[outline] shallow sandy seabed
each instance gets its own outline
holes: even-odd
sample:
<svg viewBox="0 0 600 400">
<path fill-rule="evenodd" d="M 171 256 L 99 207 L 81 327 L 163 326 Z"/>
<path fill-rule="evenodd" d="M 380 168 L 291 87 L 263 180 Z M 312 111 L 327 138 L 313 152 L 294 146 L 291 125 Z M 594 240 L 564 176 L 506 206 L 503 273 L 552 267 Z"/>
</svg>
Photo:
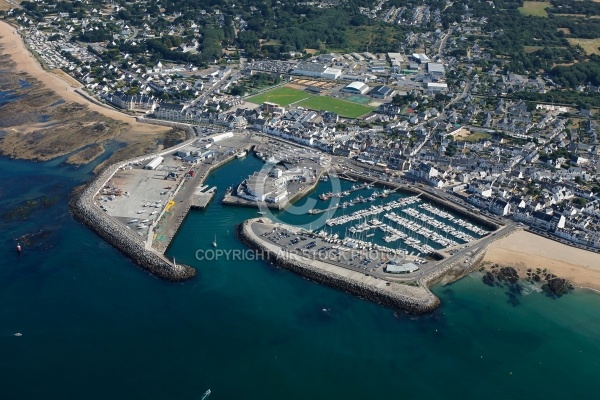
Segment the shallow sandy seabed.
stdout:
<svg viewBox="0 0 600 400">
<path fill-rule="evenodd" d="M 12 59 L 18 67 L 18 71 L 26 73 L 37 79 L 63 99 L 68 102 L 73 102 L 84 104 L 91 110 L 116 120 L 128 123 L 130 126 L 129 132 L 137 134 L 145 133 L 152 134 L 167 132 L 169 128 L 137 122 L 134 117 L 130 116 L 109 108 L 100 106 L 90 102 L 80 95 L 75 92 L 74 83 L 71 79 L 64 80 L 56 74 L 44 70 L 27 49 L 20 36 L 14 27 L 5 22 L 0 21 L 0 45 L 3 49 L 2 52 L 10 55 Z M 81 85 L 79 90 L 82 90 Z"/>
</svg>

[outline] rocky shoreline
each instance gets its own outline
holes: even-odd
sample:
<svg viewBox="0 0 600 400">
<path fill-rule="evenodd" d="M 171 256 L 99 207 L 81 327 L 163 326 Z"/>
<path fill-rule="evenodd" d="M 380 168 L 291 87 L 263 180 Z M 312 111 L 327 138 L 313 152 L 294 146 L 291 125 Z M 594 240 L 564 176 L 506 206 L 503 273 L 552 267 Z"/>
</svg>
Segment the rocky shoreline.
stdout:
<svg viewBox="0 0 600 400">
<path fill-rule="evenodd" d="M 173 148 L 164 150 L 158 154 L 147 155 L 107 166 L 100 172 L 78 193 L 74 196 L 69 205 L 72 215 L 79 221 L 97 234 L 107 242 L 119 250 L 143 269 L 160 278 L 169 281 L 183 281 L 193 278 L 196 274 L 196 270 L 190 266 L 177 264 L 172 262 L 146 244 L 142 237 L 132 231 L 100 209 L 94 202 L 94 197 L 106 183 L 120 168 L 137 161 L 144 161 L 165 153 L 171 152 L 187 143 L 187 141 Z"/>
<path fill-rule="evenodd" d="M 526 272 L 525 282 L 532 284 L 540 285 L 542 290 L 550 297 L 557 298 L 569 293 L 573 290 L 572 284 L 566 279 L 560 278 L 544 269 L 539 268 L 533 269 L 529 268 Z M 507 284 L 517 294 L 522 291 L 520 282 L 522 278 L 515 267 L 492 264 L 484 274 L 482 278 L 483 283 L 490 286 L 494 286 L 503 287 Z"/>
<path fill-rule="evenodd" d="M 426 286 L 418 287 L 393 282 L 402 292 L 383 289 L 372 285 L 368 285 L 289 258 L 280 257 L 261 243 L 249 232 L 251 223 L 257 219 L 245 221 L 237 226 L 236 235 L 245 245 L 265 255 L 266 259 L 279 267 L 289 270 L 315 282 L 335 288 L 393 309 L 405 311 L 414 314 L 424 314 L 435 310 L 441 302 Z"/>
</svg>

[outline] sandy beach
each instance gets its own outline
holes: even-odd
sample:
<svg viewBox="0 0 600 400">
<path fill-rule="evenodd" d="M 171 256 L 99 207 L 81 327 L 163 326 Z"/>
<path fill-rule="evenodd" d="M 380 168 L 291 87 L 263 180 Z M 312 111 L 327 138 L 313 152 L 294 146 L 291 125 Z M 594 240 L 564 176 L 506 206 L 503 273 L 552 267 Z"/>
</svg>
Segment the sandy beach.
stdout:
<svg viewBox="0 0 600 400">
<path fill-rule="evenodd" d="M 600 291 L 600 254 L 575 248 L 525 231 L 519 230 L 506 237 L 492 243 L 488 249 L 483 261 L 515 267 L 521 276 L 525 277 L 525 273 L 528 268 L 534 269 L 538 268 L 545 269 L 559 277 L 570 280 L 574 287 L 582 287 Z"/>
<path fill-rule="evenodd" d="M 115 110 L 92 103 L 75 92 L 76 81 L 67 77 L 61 78 L 62 73 L 55 74 L 45 70 L 40 65 L 27 49 L 21 37 L 15 28 L 4 21 L 0 21 L 0 46 L 5 54 L 10 54 L 11 59 L 15 62 L 21 72 L 27 73 L 40 81 L 49 89 L 68 102 L 84 104 L 90 109 L 112 119 L 128 123 L 130 126 L 129 132 L 135 134 L 142 134 L 146 133 L 151 134 L 166 132 L 169 128 L 137 122 L 134 117 L 122 113 Z"/>
</svg>

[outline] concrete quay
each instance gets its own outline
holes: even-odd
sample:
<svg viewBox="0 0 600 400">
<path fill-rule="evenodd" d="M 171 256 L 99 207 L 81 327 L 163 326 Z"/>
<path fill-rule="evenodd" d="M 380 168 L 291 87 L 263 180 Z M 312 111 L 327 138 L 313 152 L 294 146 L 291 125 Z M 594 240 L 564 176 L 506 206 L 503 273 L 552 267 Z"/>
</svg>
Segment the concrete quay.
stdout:
<svg viewBox="0 0 600 400">
<path fill-rule="evenodd" d="M 165 258 L 164 255 L 148 247 L 142 237 L 128 229 L 124 225 L 101 209 L 93 199 L 118 170 L 133 163 L 147 161 L 159 155 L 174 151 L 188 144 L 187 140 L 182 144 L 156 154 L 149 155 L 111 165 L 105 168 L 77 194 L 70 202 L 70 209 L 73 216 L 79 221 L 123 253 L 143 269 L 160 278 L 170 281 L 181 281 L 193 278 L 196 274 L 196 269 L 186 265 L 178 265 Z"/>
<path fill-rule="evenodd" d="M 165 222 L 161 225 L 160 236 L 165 236 L 162 242 L 149 240 L 153 247 L 164 253 L 168 248 L 170 244 L 187 215 L 190 209 L 201 208 L 197 198 L 194 194 L 212 172 L 227 163 L 235 159 L 237 152 L 243 149 L 249 152 L 256 144 L 261 144 L 267 140 L 261 137 L 246 133 L 247 134 L 236 136 L 235 143 L 231 143 L 229 139 L 223 143 L 232 149 L 231 153 L 227 155 L 216 156 L 209 161 L 201 162 L 194 167 L 195 174 L 193 178 L 181 180 L 172 197 L 174 204 L 168 216 L 163 212 L 157 220 L 153 228 L 160 222 Z M 160 219 L 165 216 L 164 221 Z M 208 202 L 204 204 L 207 206 Z"/>
<path fill-rule="evenodd" d="M 416 314 L 421 314 L 433 311 L 440 303 L 439 299 L 430 291 L 428 285 L 424 284 L 416 286 L 379 278 L 314 259 L 286 252 L 280 247 L 262 238 L 260 232 L 269 232 L 274 229 L 283 228 L 294 231 L 294 227 L 275 224 L 265 218 L 254 218 L 246 221 L 238 225 L 236 232 L 241 241 L 251 248 L 263 253 L 269 261 L 278 266 L 289 270 L 309 279 L 369 300 L 390 308 Z"/>
</svg>

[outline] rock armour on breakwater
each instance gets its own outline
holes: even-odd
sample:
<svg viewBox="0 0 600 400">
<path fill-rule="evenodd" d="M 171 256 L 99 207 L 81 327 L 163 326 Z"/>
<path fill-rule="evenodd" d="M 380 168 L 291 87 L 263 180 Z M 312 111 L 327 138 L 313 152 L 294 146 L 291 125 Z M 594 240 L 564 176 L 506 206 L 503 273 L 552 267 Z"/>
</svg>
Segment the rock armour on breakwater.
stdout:
<svg viewBox="0 0 600 400">
<path fill-rule="evenodd" d="M 132 163 L 146 161 L 155 157 L 175 150 L 186 145 L 187 141 L 170 149 L 163 150 L 161 153 L 144 156 L 111 165 L 105 168 L 90 181 L 70 202 L 70 210 L 74 217 L 127 256 L 143 269 L 160 278 L 170 281 L 181 281 L 193 278 L 196 274 L 196 270 L 190 266 L 175 264 L 171 262 L 162 255 L 151 248 L 147 248 L 143 239 L 138 235 L 100 209 L 94 202 L 94 197 L 112 176 L 121 168 Z"/>
<path fill-rule="evenodd" d="M 269 261 L 280 267 L 284 268 L 316 282 L 338 289 L 393 309 L 402 310 L 415 314 L 422 314 L 430 312 L 439 306 L 440 300 L 426 287 L 419 288 L 406 285 L 405 289 L 406 293 L 401 293 L 383 289 L 347 278 L 289 258 L 282 258 L 267 248 L 253 237 L 254 235 L 249 233 L 250 223 L 257 220 L 248 220 L 238 225 L 236 231 L 238 238 L 249 247 L 263 253 Z M 420 291 L 420 296 L 411 296 L 410 291 Z"/>
</svg>

